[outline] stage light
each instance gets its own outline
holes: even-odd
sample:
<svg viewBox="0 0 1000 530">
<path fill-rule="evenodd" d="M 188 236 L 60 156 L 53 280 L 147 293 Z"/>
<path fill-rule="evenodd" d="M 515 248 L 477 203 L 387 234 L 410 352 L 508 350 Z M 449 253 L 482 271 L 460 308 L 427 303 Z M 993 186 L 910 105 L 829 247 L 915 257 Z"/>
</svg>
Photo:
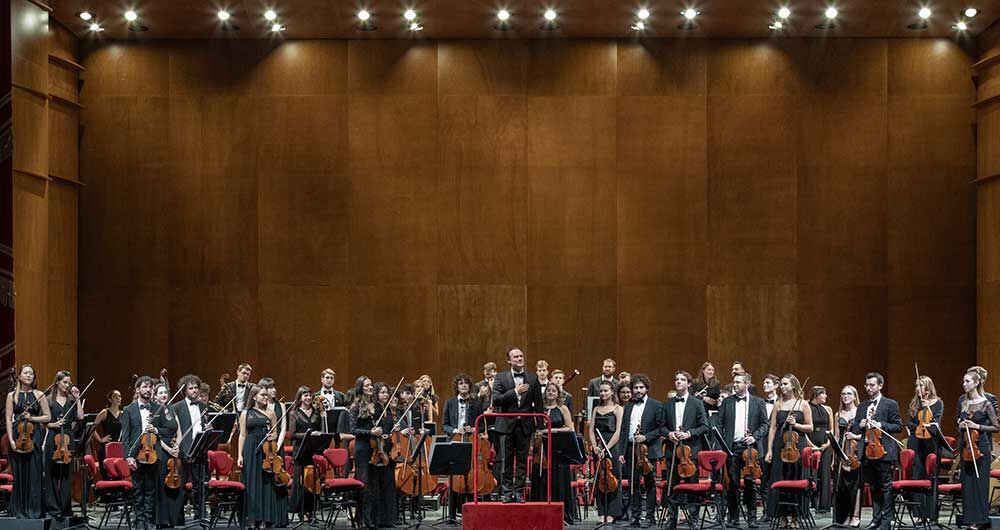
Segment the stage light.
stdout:
<svg viewBox="0 0 1000 530">
<path fill-rule="evenodd" d="M 412 9 L 408 9 L 404 12 L 403 16 L 405 20 L 410 21 L 414 21 L 417 17 L 417 16 L 416 12 Z"/>
<path fill-rule="evenodd" d="M 96 23 L 91 23 L 89 26 L 89 30 L 92 32 L 101 32 L 104 30 L 99 24 L 95 22 Z"/>
<path fill-rule="evenodd" d="M 217 14 L 218 19 L 223 22 L 224 22 L 228 21 L 231 17 L 230 13 L 228 11 L 224 10 L 219 10 Z"/>
<path fill-rule="evenodd" d="M 359 11 L 358 11 L 356 17 L 362 22 L 366 22 L 370 20 L 371 16 L 371 15 L 367 10 L 363 9 Z"/>
<path fill-rule="evenodd" d="M 286 28 L 285 27 L 279 23 L 274 23 L 271 27 L 271 31 L 276 33 L 282 31 Z"/>
<path fill-rule="evenodd" d="M 955 29 L 959 31 L 963 31 L 963 32 L 968 30 L 968 26 L 966 22 L 962 21 L 959 21 L 954 27 Z"/>
<path fill-rule="evenodd" d="M 264 18 L 268 21 L 272 22 L 276 20 L 277 18 L 277 13 L 273 10 L 268 9 L 264 14 Z"/>
<path fill-rule="evenodd" d="M 699 12 L 692 8 L 686 8 L 682 13 L 685 19 L 689 21 L 693 21 L 699 13 Z"/>
<path fill-rule="evenodd" d="M 645 24 L 643 21 L 637 21 L 636 23 L 631 26 L 631 29 L 638 31 L 643 31 L 646 29 Z"/>
<path fill-rule="evenodd" d="M 550 22 L 554 21 L 557 17 L 557 13 L 552 9 L 547 9 L 544 14 L 544 18 L 548 21 Z"/>
<path fill-rule="evenodd" d="M 784 25 L 782 21 L 778 20 L 777 20 L 770 24 L 769 27 L 770 29 L 775 30 L 780 30 L 784 29 Z"/>
<path fill-rule="evenodd" d="M 135 11 L 131 10 L 129 10 L 125 12 L 124 17 L 129 23 L 134 22 L 138 19 L 138 15 Z"/>
<path fill-rule="evenodd" d="M 643 21 L 648 19 L 650 15 L 650 13 L 648 9 L 643 8 L 638 10 L 637 15 L 638 18 Z"/>
<path fill-rule="evenodd" d="M 497 17 L 499 21 L 503 22 L 507 22 L 509 20 L 511 15 L 509 11 L 505 9 L 500 9 L 497 13 Z"/>
<path fill-rule="evenodd" d="M 839 11 L 834 7 L 830 6 L 825 11 L 825 15 L 827 19 L 831 20 L 835 19 L 839 15 Z"/>
<path fill-rule="evenodd" d="M 88 11 L 83 11 L 79 13 L 79 17 L 83 20 L 86 21 L 90 21 L 93 17 L 93 15 Z"/>
<path fill-rule="evenodd" d="M 932 11 L 927 7 L 923 7 L 919 10 L 918 15 L 921 19 L 925 20 L 929 19 L 932 15 Z"/>
<path fill-rule="evenodd" d="M 978 9 L 974 8 L 971 7 L 966 9 L 964 13 L 966 17 L 971 18 L 975 17 L 978 13 Z"/>
<path fill-rule="evenodd" d="M 409 30 L 413 32 L 417 32 L 422 30 L 424 28 L 419 23 L 415 22 L 411 22 L 409 26 Z"/>
<path fill-rule="evenodd" d="M 786 19 L 790 17 L 791 13 L 790 9 L 787 7 L 783 7 L 779 9 L 778 13 L 778 17 L 782 19 Z"/>
</svg>

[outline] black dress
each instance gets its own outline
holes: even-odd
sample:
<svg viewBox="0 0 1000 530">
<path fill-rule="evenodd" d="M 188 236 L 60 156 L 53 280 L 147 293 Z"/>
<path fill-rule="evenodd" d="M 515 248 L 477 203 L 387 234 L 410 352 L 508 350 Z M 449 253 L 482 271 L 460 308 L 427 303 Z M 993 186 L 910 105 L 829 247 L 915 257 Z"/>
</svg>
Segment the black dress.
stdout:
<svg viewBox="0 0 1000 530">
<path fill-rule="evenodd" d="M 253 407 L 245 411 L 246 417 L 245 423 L 246 433 L 242 453 L 243 465 L 241 477 L 245 486 L 244 501 L 244 516 L 247 524 L 268 523 L 274 526 L 284 526 L 287 519 L 287 505 L 283 506 L 279 501 L 279 493 L 272 474 L 264 472 L 262 468 L 263 453 L 259 446 L 270 428 L 270 420 L 266 414 Z"/>
<path fill-rule="evenodd" d="M 719 400 L 721 393 L 721 388 L 720 384 L 717 380 L 713 380 L 706 383 L 694 382 L 690 390 L 692 396 L 696 396 L 700 399 L 706 397 L 713 399 L 717 404 L 711 405 L 703 401 L 704 407 L 708 415 L 711 416 L 717 413 L 719 408 Z"/>
<path fill-rule="evenodd" d="M 614 492 L 604 493 L 598 491 L 595 495 L 598 515 L 617 518 L 622 516 L 623 506 L 620 486 Z M 617 421 L 614 411 L 604 414 L 598 413 L 595 408 L 594 415 L 594 430 L 600 433 L 606 443 L 610 444 L 611 438 L 617 431 L 616 426 Z M 613 473 L 616 478 L 621 479 L 621 467 L 616 444 L 609 447 L 611 449 L 613 465 Z M 599 446 L 603 447 L 600 442 L 600 438 L 595 436 L 595 440 Z"/>
<path fill-rule="evenodd" d="M 111 441 L 118 441 L 121 437 L 122 425 L 120 417 L 121 409 L 117 417 L 113 414 L 110 408 L 104 409 L 105 417 L 100 424 L 101 430 L 105 436 L 109 436 Z M 97 462 L 102 474 L 105 473 L 103 465 L 103 461 L 106 457 L 105 448 L 105 443 L 99 443 L 97 458 Z"/>
<path fill-rule="evenodd" d="M 818 510 L 823 511 L 829 510 L 831 506 L 831 465 L 833 454 L 831 449 L 827 448 L 822 454 L 817 480 L 819 494 L 816 499 L 816 506 Z M 808 436 L 813 445 L 818 447 L 828 442 L 826 433 L 830 431 L 831 424 L 829 415 L 825 406 L 810 403 L 813 421 L 813 430 Z"/>
<path fill-rule="evenodd" d="M 44 462 L 46 475 L 45 480 L 45 498 L 46 510 L 49 515 L 58 521 L 72 515 L 72 491 L 73 465 L 53 461 L 52 457 L 55 451 L 55 435 L 62 433 L 69 434 L 72 440 L 73 425 L 76 419 L 75 409 L 76 400 L 69 397 L 62 406 L 51 396 L 48 400 L 52 422 L 66 417 L 66 422 L 61 430 L 45 429 L 45 441 Z M 71 443 L 70 450 L 76 444 Z"/>
<path fill-rule="evenodd" d="M 552 501 L 557 502 L 562 501 L 565 507 L 564 512 L 564 519 L 572 524 L 574 515 L 573 504 L 575 499 L 572 493 L 571 484 L 572 480 L 569 466 L 565 464 L 558 464 L 553 460 L 551 468 L 553 480 L 552 489 Z M 545 469 L 533 464 L 532 475 L 532 483 L 530 499 L 536 502 L 545 502 L 547 494 L 547 474 Z M 552 429 L 562 428 L 567 425 L 559 407 L 546 410 L 552 422 Z M 543 446 L 542 450 L 547 452 L 547 446 Z"/>
<path fill-rule="evenodd" d="M 846 470 L 842 467 L 838 465 L 839 481 L 836 486 L 834 513 L 834 521 L 840 524 L 845 523 L 854 513 L 855 502 L 859 483 L 860 469 Z M 846 439 L 842 434 L 849 430 L 849 421 L 839 416 L 838 421 L 842 444 Z"/>
<path fill-rule="evenodd" d="M 799 480 L 802 476 L 802 467 L 801 460 L 794 463 L 784 463 L 780 457 L 780 452 L 784 445 L 784 433 L 787 429 L 783 428 L 790 411 L 775 408 L 773 412 L 776 416 L 776 423 L 778 427 L 773 442 L 770 483 L 785 480 Z M 769 489 L 766 502 L 766 514 L 773 518 L 784 514 L 778 514 L 778 506 L 779 498 L 779 490 Z M 799 442 L 797 448 L 799 452 L 806 446 L 806 437 L 800 431 L 795 431 L 799 436 Z M 796 421 L 800 423 L 804 421 L 804 413 L 796 410 Z M 805 507 L 801 507 L 800 512 L 805 513 Z"/>
<path fill-rule="evenodd" d="M 276 526 L 280 527 L 284 527 L 288 526 L 289 492 L 288 484 L 281 484 L 276 486 L 277 490 L 277 498 L 280 516 Z M 283 413 L 281 402 L 275 401 L 272 404 L 272 412 L 280 425 L 273 430 L 280 436 L 283 425 L 287 425 L 287 417 Z M 279 453 L 284 459 L 285 455 L 285 440 L 279 437 L 278 442 Z"/>
<path fill-rule="evenodd" d="M 989 511 L 991 452 L 992 442 L 991 437 L 992 433 L 981 431 L 977 446 L 981 453 L 981 457 L 974 462 L 961 461 L 961 476 L 963 504 L 963 525 L 975 524 L 980 525 L 988 525 L 990 521 Z M 996 425 L 993 420 L 997 419 L 992 410 L 992 405 L 987 399 L 979 403 L 969 404 L 966 409 L 960 413 L 958 420 L 969 419 L 977 424 L 988 426 Z M 966 437 L 964 429 L 958 432 L 962 436 L 963 444 Z M 975 475 L 977 467 L 979 476 Z"/>
<path fill-rule="evenodd" d="M 916 434 L 918 423 L 917 414 L 910 414 L 908 422 L 910 433 L 906 447 L 915 450 L 915 456 L 910 475 L 913 480 L 922 480 L 931 478 L 926 472 L 925 464 L 927 456 L 936 452 L 937 448 L 936 439 L 932 436 L 927 439 L 918 438 Z M 933 495 L 921 493 L 912 493 L 913 500 L 920 503 L 919 512 L 913 515 L 920 517 L 933 517 L 936 503 Z M 932 416 L 932 421 L 940 424 L 944 406 L 942 401 L 939 399 L 929 406 Z"/>
<path fill-rule="evenodd" d="M 311 414 L 307 415 L 300 408 L 292 412 L 292 419 L 290 423 L 294 426 L 291 432 L 292 442 L 294 448 L 293 455 L 297 452 L 308 432 L 320 430 L 320 416 L 316 409 L 313 409 Z M 291 509 L 294 514 L 308 514 L 313 512 L 314 495 L 305 491 L 302 481 L 303 477 L 304 466 L 294 461 L 293 482 L 291 494 Z"/>
<path fill-rule="evenodd" d="M 46 430 L 43 425 L 35 423 L 32 438 L 34 449 L 31 453 L 22 454 L 11 450 L 9 454 L 13 477 L 13 486 L 9 508 L 10 515 L 17 518 L 41 518 L 43 514 L 43 456 L 42 445 Z M 32 392 L 19 392 L 13 399 L 14 428 L 16 429 L 18 415 L 28 409 L 31 416 L 41 416 L 41 408 Z"/>
<path fill-rule="evenodd" d="M 371 435 L 375 420 L 381 414 L 382 406 L 377 404 L 373 412 L 353 405 L 350 410 L 352 432 L 355 436 L 354 454 L 355 466 L 355 477 L 365 484 L 361 497 L 361 517 L 360 526 L 367 528 L 386 527 L 394 526 L 397 521 L 397 512 L 396 489 L 392 465 L 380 466 L 370 465 L 372 450 L 370 445 Z M 385 433 L 389 433 L 394 425 L 390 414 L 385 414 L 380 425 Z M 387 443 L 385 450 L 390 451 Z"/>
<path fill-rule="evenodd" d="M 184 510 L 185 488 L 182 480 L 181 488 L 173 489 L 166 487 L 165 481 L 168 471 L 167 463 L 170 457 L 169 453 L 163 448 L 162 444 L 172 444 L 180 425 L 172 412 L 157 414 L 152 423 L 157 430 L 158 441 L 156 445 L 157 453 L 157 490 L 154 519 L 157 525 L 175 526 L 184 525 Z"/>
</svg>

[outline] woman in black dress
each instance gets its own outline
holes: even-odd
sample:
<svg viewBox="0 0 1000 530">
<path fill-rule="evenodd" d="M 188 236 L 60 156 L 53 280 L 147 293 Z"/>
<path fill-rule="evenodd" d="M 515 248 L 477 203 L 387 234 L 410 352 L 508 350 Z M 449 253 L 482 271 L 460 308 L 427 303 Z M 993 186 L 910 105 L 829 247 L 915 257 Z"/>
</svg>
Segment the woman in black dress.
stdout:
<svg viewBox="0 0 1000 530">
<path fill-rule="evenodd" d="M 105 473 L 104 468 L 101 464 L 105 458 L 105 444 L 112 441 L 117 441 L 120 439 L 122 426 L 120 418 L 122 407 L 121 408 L 122 397 L 121 392 L 117 390 L 113 390 L 107 394 L 107 406 L 100 412 L 95 420 L 97 426 L 92 435 L 94 452 L 102 474 Z"/>
<path fill-rule="evenodd" d="M 784 445 L 784 434 L 794 430 L 798 435 L 798 444 L 795 449 L 800 452 L 806 445 L 807 435 L 813 431 L 811 407 L 802 400 L 801 384 L 793 374 L 787 374 L 780 380 L 779 389 L 780 400 L 775 404 L 771 417 L 768 441 L 768 449 L 765 455 L 765 462 L 771 465 L 770 484 L 782 480 L 796 480 L 802 477 L 802 465 L 801 458 L 794 463 L 784 463 L 780 457 L 780 452 Z M 766 503 L 766 513 L 771 518 L 782 517 L 780 526 L 786 528 L 798 526 L 798 521 L 778 513 L 779 491 L 769 488 Z M 800 512 L 804 512 L 809 506 L 800 506 Z"/>
<path fill-rule="evenodd" d="M 720 383 L 716 377 L 716 370 L 714 366 L 711 362 L 704 362 L 689 391 L 696 397 L 702 400 L 707 414 L 709 415 L 710 419 L 717 413 L 720 401 L 721 389 Z"/>
<path fill-rule="evenodd" d="M 561 388 L 553 382 L 546 386 L 543 398 L 545 412 L 550 418 L 553 434 L 560 432 L 574 432 L 574 426 L 570 412 L 563 401 Z M 564 503 L 564 520 L 567 525 L 572 525 L 574 516 L 573 505 L 575 498 L 572 494 L 571 481 L 571 475 L 569 465 L 552 461 L 551 470 L 553 479 L 552 484 L 551 496 L 552 501 Z M 537 502 L 545 502 L 547 494 L 547 482 L 548 474 L 542 466 L 533 465 L 532 474 L 531 500 Z M 544 438 L 547 433 L 544 429 L 539 429 L 534 435 Z M 543 443 L 542 450 L 547 458 L 547 443 Z"/>
<path fill-rule="evenodd" d="M 34 428 L 31 438 L 34 447 L 31 452 L 19 453 L 12 447 L 9 453 L 10 463 L 13 476 L 13 486 L 9 506 L 10 515 L 17 518 L 43 518 L 43 501 L 42 480 L 44 467 L 42 445 L 45 430 L 44 426 L 50 419 L 50 412 L 45 394 L 35 388 L 35 372 L 31 365 L 25 364 L 20 369 L 14 390 L 7 395 L 5 415 L 7 432 L 14 433 L 15 440 L 18 420 L 22 419 Z"/>
<path fill-rule="evenodd" d="M 285 443 L 287 439 L 287 432 L 288 420 L 284 405 L 280 400 L 278 396 L 275 381 L 269 377 L 264 377 L 259 381 L 259 385 L 266 390 L 269 397 L 271 410 L 279 426 L 274 430 L 277 434 L 278 448 L 279 453 L 284 459 L 285 453 Z M 289 488 L 287 484 L 277 484 L 277 498 L 279 507 L 280 516 L 276 526 L 281 527 L 288 526 Z"/>
<path fill-rule="evenodd" d="M 959 447 L 967 447 L 973 432 L 978 432 L 979 438 L 977 446 L 981 454 L 978 459 L 966 461 L 963 457 L 961 464 L 961 475 L 963 506 L 963 523 L 973 530 L 977 530 L 990 526 L 989 509 L 990 477 L 992 438 L 993 433 L 997 432 L 1000 421 L 990 401 L 986 399 L 982 386 L 982 379 L 976 371 L 969 371 L 964 375 L 963 382 L 964 397 L 960 400 L 958 422 Z"/>
<path fill-rule="evenodd" d="M 918 480 L 931 479 L 926 472 L 926 460 L 928 455 L 936 453 L 937 447 L 936 439 L 925 425 L 920 426 L 919 415 L 930 416 L 931 421 L 927 423 L 940 425 L 940 421 L 943 414 L 944 405 L 937 395 L 933 381 L 928 376 L 920 376 L 915 382 L 915 392 L 908 409 L 908 421 L 909 435 L 907 443 L 907 447 L 915 451 L 915 456 L 910 475 L 911 479 Z M 935 514 L 935 497 L 929 494 L 919 493 L 913 493 L 913 500 L 920 503 L 919 510 L 914 513 L 914 517 L 920 519 L 933 518 Z"/>
<path fill-rule="evenodd" d="M 287 520 L 287 506 L 283 507 L 279 501 L 279 493 L 272 474 L 264 472 L 262 468 L 263 456 L 261 445 L 264 439 L 277 440 L 278 432 L 269 428 L 278 421 L 274 414 L 269 393 L 258 385 L 254 385 L 249 392 L 248 401 L 252 406 L 241 413 L 238 464 L 242 469 L 241 477 L 245 487 L 243 511 L 246 525 L 252 528 L 263 528 L 281 526 L 279 522 Z"/>
<path fill-rule="evenodd" d="M 312 432 L 322 432 L 320 424 L 321 416 L 326 416 L 326 408 L 322 406 L 318 410 L 312 406 L 314 397 L 309 386 L 300 386 L 297 391 L 289 421 L 292 444 L 294 448 L 293 454 L 297 452 L 308 434 Z M 304 489 L 303 480 L 304 466 L 294 461 L 293 482 L 291 496 L 291 509 L 293 513 L 300 514 L 304 520 L 309 520 L 313 511 L 314 496 Z"/>
<path fill-rule="evenodd" d="M 860 517 L 861 511 L 860 494 L 858 481 L 860 473 L 860 468 L 851 469 L 850 462 L 841 462 L 835 474 L 836 490 L 834 508 L 834 523 L 855 527 L 859 527 L 861 521 Z M 847 384 L 841 391 L 841 403 L 836 416 L 835 434 L 842 448 L 846 449 L 848 439 L 846 435 L 849 434 L 860 402 L 856 387 Z"/>
<path fill-rule="evenodd" d="M 82 404 L 70 392 L 72 384 L 69 371 L 57 371 L 48 403 L 52 421 L 47 425 L 44 446 L 44 461 L 46 473 L 45 484 L 46 512 L 58 522 L 72 515 L 72 465 L 54 461 L 52 457 L 55 451 L 55 435 L 60 434 L 71 434 L 76 421 L 83 418 Z M 80 390 L 76 390 L 77 396 Z"/>
<path fill-rule="evenodd" d="M 613 492 L 596 492 L 595 497 L 600 523 L 611 523 L 623 514 L 623 508 L 620 483 L 621 475 L 621 467 L 617 448 L 623 417 L 623 408 L 618 404 L 613 383 L 606 381 L 601 381 L 599 388 L 599 402 L 593 409 L 593 420 L 588 431 L 588 436 L 594 453 L 595 461 L 601 463 L 604 457 L 610 456 L 611 460 L 613 464 L 613 474 L 619 481 L 619 487 Z M 606 449 L 611 451 L 609 455 Z"/>
<path fill-rule="evenodd" d="M 393 420 L 389 413 L 382 414 L 387 406 L 375 397 L 375 386 L 369 378 L 362 376 L 357 379 L 355 390 L 355 398 L 349 409 L 351 421 L 352 431 L 355 437 L 354 452 L 356 478 L 365 484 L 360 500 L 361 526 L 365 528 L 390 527 L 396 524 L 395 496 L 387 495 L 387 491 L 396 489 L 391 467 L 387 465 L 379 466 L 370 464 L 372 452 L 371 442 L 374 438 L 377 443 L 384 443 L 385 437 L 393 430 Z M 387 443 L 384 450 L 389 451 Z"/>
<path fill-rule="evenodd" d="M 182 434 L 179 430 L 179 423 L 176 416 L 168 406 L 171 395 L 168 387 L 163 384 L 157 384 L 154 389 L 153 402 L 162 407 L 162 412 L 155 414 L 151 422 L 157 431 L 157 464 L 159 471 L 157 475 L 157 490 L 154 519 L 159 527 L 172 527 L 184 525 L 184 511 L 185 489 L 183 481 L 180 488 L 168 488 L 164 482 L 169 470 L 167 463 L 170 458 L 179 456 L 180 438 Z M 185 435 L 190 436 L 190 432 Z"/>
<path fill-rule="evenodd" d="M 814 498 L 815 506 L 819 514 L 825 514 L 829 512 L 831 505 L 831 464 L 833 455 L 827 435 L 831 430 L 831 418 L 833 414 L 832 410 L 827 404 L 827 392 L 824 386 L 813 386 L 810 391 L 810 399 L 809 403 L 813 420 L 813 429 L 808 435 L 808 443 L 822 453 L 817 480 L 818 495 Z"/>
</svg>

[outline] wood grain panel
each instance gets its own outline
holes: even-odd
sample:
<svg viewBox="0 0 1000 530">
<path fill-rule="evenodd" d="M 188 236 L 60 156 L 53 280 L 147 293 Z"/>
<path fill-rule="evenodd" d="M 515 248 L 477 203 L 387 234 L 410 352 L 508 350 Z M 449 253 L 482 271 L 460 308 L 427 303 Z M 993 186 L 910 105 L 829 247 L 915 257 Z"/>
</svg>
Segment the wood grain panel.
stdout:
<svg viewBox="0 0 1000 530">
<path fill-rule="evenodd" d="M 1000 104 L 991 104 L 977 109 L 976 116 L 976 146 L 977 176 L 983 177 L 1000 174 L 1000 144 L 997 140 L 1000 136 Z"/>
<path fill-rule="evenodd" d="M 574 41 L 552 40 L 532 40 L 530 44 L 530 52 L 528 66 L 528 94 L 532 96 L 586 96 L 613 95 L 616 91 L 617 48 L 614 41 L 598 40 L 580 40 Z"/>
<path fill-rule="evenodd" d="M 49 146 L 48 107 L 47 100 L 21 89 L 15 88 L 12 93 L 13 129 L 17 133 L 18 141 L 14 143 L 13 167 L 18 170 L 22 170 L 46 176 L 49 174 Z"/>
<path fill-rule="evenodd" d="M 532 97 L 528 98 L 527 133 L 531 140 L 527 144 L 527 165 L 532 166 L 565 166 L 603 168 L 611 166 L 615 159 L 615 118 L 616 100 L 612 97 Z"/>
<path fill-rule="evenodd" d="M 48 170 L 50 174 L 69 179 L 78 179 L 79 173 L 79 112 L 72 108 L 61 105 L 53 105 L 48 108 L 49 156 Z"/>
<path fill-rule="evenodd" d="M 247 91 L 255 95 L 333 95 L 346 94 L 348 89 L 347 80 L 348 43 L 344 41 L 284 41 L 273 47 L 265 47 L 265 52 L 252 66 L 240 73 L 247 75 L 246 85 Z"/>
<path fill-rule="evenodd" d="M 504 96 L 524 95 L 527 89 L 529 42 L 521 40 L 508 41 L 498 40 L 484 40 L 480 41 L 442 41 L 438 43 L 438 91 L 441 96 L 454 94 Z"/>
<path fill-rule="evenodd" d="M 789 41 L 711 41 L 709 45 L 708 70 L 708 93 L 713 96 L 758 95 L 777 96 L 799 94 L 804 90 L 804 72 L 801 67 L 805 53 L 804 47 Z"/>
<path fill-rule="evenodd" d="M 887 40 L 865 39 L 810 39 L 796 43 L 804 47 L 798 67 L 802 72 L 803 90 L 809 94 L 884 96 L 886 92 L 888 51 Z"/>
<path fill-rule="evenodd" d="M 348 88 L 350 94 L 365 95 L 423 95 L 434 94 L 437 89 L 437 43 L 400 40 L 380 40 L 376 41 L 348 41 Z"/>
<path fill-rule="evenodd" d="M 971 59 L 961 48 L 946 40 L 940 39 L 894 39 L 888 41 L 888 95 L 896 96 L 926 94 L 959 96 L 971 98 L 975 91 L 970 75 Z"/>
<path fill-rule="evenodd" d="M 89 99 L 96 96 L 166 96 L 170 93 L 171 57 L 169 49 L 164 44 L 128 42 L 121 41 L 107 46 L 89 47 L 82 57 L 81 64 L 88 69 L 80 76 L 84 83 L 80 90 L 81 100 L 85 106 L 94 107 Z"/>
<path fill-rule="evenodd" d="M 638 41 L 619 41 L 617 61 L 617 93 L 621 96 L 654 96 L 697 95 L 706 93 L 708 81 L 708 57 L 709 41 L 697 39 L 683 40 L 645 39 Z"/>
<path fill-rule="evenodd" d="M 803 100 L 809 111 L 800 114 L 797 163 L 798 213 L 798 280 L 800 284 L 841 285 L 884 285 L 886 278 L 886 216 L 887 120 L 883 97 L 876 96 L 810 96 Z"/>
<path fill-rule="evenodd" d="M 441 161 L 439 204 L 436 209 L 439 213 L 438 243 L 440 252 L 438 261 L 437 282 L 445 284 L 524 284 L 526 276 L 527 232 L 528 213 L 524 207 L 528 198 L 524 169 L 526 99 L 515 96 L 444 96 L 439 104 L 442 110 L 439 126 Z"/>
<path fill-rule="evenodd" d="M 351 289 L 350 348 L 351 356 L 359 361 L 357 365 L 352 365 L 352 375 L 345 379 L 352 383 L 357 376 L 366 375 L 374 380 L 398 381 L 399 376 L 405 376 L 410 381 L 427 372 L 439 382 L 439 388 L 447 388 L 442 379 L 447 374 L 452 375 L 450 369 L 440 370 L 435 368 L 441 367 L 435 323 L 437 308 L 436 288 L 430 286 L 361 286 Z"/>
<path fill-rule="evenodd" d="M 238 40 L 220 40 L 215 39 L 181 41 L 174 43 L 161 42 L 169 54 L 167 86 L 170 96 L 231 96 L 256 94 L 261 87 L 255 86 L 245 73 L 254 70 L 279 44 L 274 41 L 255 40 L 244 43 Z"/>
<path fill-rule="evenodd" d="M 618 358 L 616 287 L 529 286 L 527 290 L 527 348 L 525 352 L 530 364 L 539 359 L 545 359 L 553 366 L 562 367 L 564 371 L 578 368 L 587 375 L 607 357 Z M 586 387 L 586 380 L 581 380 L 580 384 Z M 506 363 L 497 363 L 502 367 Z"/>
<path fill-rule="evenodd" d="M 978 286 L 977 296 L 978 306 L 977 328 L 979 345 L 988 347 L 1000 345 L 1000 327 L 995 324 L 1000 321 L 1000 282 L 984 283 Z"/>
<path fill-rule="evenodd" d="M 48 91 L 49 86 L 48 73 L 48 50 L 49 46 L 48 13 L 36 5 L 26 0 L 11 0 L 10 5 L 10 21 L 13 30 L 11 34 L 11 70 L 13 82 L 44 93 Z"/>
<path fill-rule="evenodd" d="M 740 97 L 708 97 L 708 159 L 709 235 L 711 243 L 710 283 L 795 283 L 797 256 L 796 239 L 797 221 L 796 168 L 794 158 L 789 156 L 789 151 L 796 141 L 797 127 L 795 106 L 799 100 L 787 97 L 744 96 Z"/>
<path fill-rule="evenodd" d="M 872 370 L 884 372 L 887 368 L 885 355 L 888 345 L 888 294 L 885 286 L 859 286 L 800 285 L 798 289 L 797 307 L 800 377 L 811 375 L 815 384 L 826 385 L 831 396 L 838 395 L 842 385 L 851 384 L 859 388 L 867 372 Z"/>
<path fill-rule="evenodd" d="M 49 63 L 49 83 L 48 92 L 55 96 L 78 103 L 78 82 L 79 76 L 76 70 L 61 66 L 61 63 Z M 68 105 L 65 103 L 56 101 L 61 105 Z"/>
<path fill-rule="evenodd" d="M 798 357 L 798 294 L 796 285 L 759 285 L 733 286 L 710 285 L 707 290 L 706 300 L 708 351 L 710 355 L 717 353 L 733 355 L 741 360 L 753 359 L 751 370 L 760 373 L 789 370 L 794 372 L 802 367 L 802 362 Z"/>
<path fill-rule="evenodd" d="M 456 373 L 463 371 L 478 381 L 483 363 L 490 361 L 496 362 L 501 367 L 505 366 L 506 353 L 512 345 L 527 345 L 526 313 L 526 288 L 522 285 L 438 285 L 437 290 L 437 321 L 438 366 L 434 367 L 439 375 L 434 380 L 439 381 L 436 387 L 442 395 L 450 395 L 450 386 L 444 386 Z"/>
<path fill-rule="evenodd" d="M 78 238 L 78 197 L 79 189 L 76 185 L 55 180 L 48 185 L 48 287 L 48 340 L 50 345 L 59 344 L 72 347 L 66 351 L 73 351 L 72 359 L 75 365 L 77 340 Z"/>
<path fill-rule="evenodd" d="M 208 377 L 226 371 L 234 370 L 234 365 L 240 362 L 249 362 L 258 373 L 277 373 L 280 365 L 287 362 L 285 357 L 260 355 L 258 337 L 261 322 L 258 305 L 258 289 L 256 285 L 249 287 L 234 285 L 203 285 L 178 288 L 169 293 L 168 331 L 170 367 L 173 372 L 202 374 Z"/>
<path fill-rule="evenodd" d="M 34 363 L 39 365 L 38 374 L 45 373 L 51 369 L 48 354 L 48 320 L 49 210 L 47 181 L 14 171 L 13 180 L 13 216 L 14 220 L 13 241 L 17 256 L 14 266 L 14 276 L 17 280 L 17 317 L 15 321 L 15 335 L 17 339 L 17 359 L 19 363 Z"/>
<path fill-rule="evenodd" d="M 434 96 L 386 96 L 350 96 L 348 109 L 349 153 L 352 170 L 359 173 L 375 168 L 399 165 L 425 168 L 436 164 L 437 146 L 437 102 Z"/>
<path fill-rule="evenodd" d="M 978 281 L 979 285 L 1000 283 L 1000 181 L 993 181 L 977 186 L 977 225 L 978 229 L 977 264 Z"/>
</svg>

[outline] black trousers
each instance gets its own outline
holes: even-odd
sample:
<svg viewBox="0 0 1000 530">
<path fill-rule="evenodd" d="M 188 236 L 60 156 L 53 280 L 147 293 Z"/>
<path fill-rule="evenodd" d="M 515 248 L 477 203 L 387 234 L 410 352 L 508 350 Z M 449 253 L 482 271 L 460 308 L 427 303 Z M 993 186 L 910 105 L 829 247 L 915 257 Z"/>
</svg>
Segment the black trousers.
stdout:
<svg viewBox="0 0 1000 530">
<path fill-rule="evenodd" d="M 159 476 L 159 464 L 145 464 L 137 463 L 137 468 L 131 472 L 134 486 L 133 495 L 135 510 L 136 530 L 150 529 L 155 528 L 154 513 L 154 508 L 157 491 L 157 480 Z"/>
<path fill-rule="evenodd" d="M 512 431 L 502 437 L 503 443 L 503 475 L 501 483 L 502 494 L 508 494 L 519 492 L 525 486 L 526 468 L 529 444 L 531 439 L 531 433 L 527 433 L 521 422 L 517 422 L 513 427 Z"/>
<path fill-rule="evenodd" d="M 872 495 L 873 511 L 872 525 L 885 530 L 889 530 L 893 519 L 893 506 L 891 462 L 880 460 L 866 460 L 861 463 L 861 474 L 863 482 L 870 485 Z"/>
<path fill-rule="evenodd" d="M 743 443 L 734 443 L 732 447 L 733 457 L 729 458 L 727 464 L 727 473 L 729 478 L 730 486 L 726 492 L 728 516 L 729 521 L 735 521 L 739 519 L 739 501 L 741 495 L 748 523 L 756 520 L 756 486 L 754 480 L 751 476 L 742 476 L 741 472 L 743 465 L 742 454 L 746 447 Z M 740 483 L 741 479 L 745 481 L 741 489 Z"/>
<path fill-rule="evenodd" d="M 207 455 L 203 462 L 185 462 L 182 468 L 184 476 L 183 481 L 192 483 L 191 497 L 191 501 L 195 511 L 195 518 L 200 520 L 203 516 L 203 505 L 201 502 L 203 498 L 205 486 L 205 477 L 207 466 Z"/>
<path fill-rule="evenodd" d="M 655 480 L 655 472 L 658 461 L 650 459 L 652 471 L 643 475 L 638 468 L 633 466 L 633 443 L 628 441 L 625 454 L 626 461 L 622 471 L 623 476 L 628 478 L 630 482 L 629 487 L 622 490 L 623 500 L 628 507 L 628 511 L 633 521 L 639 521 L 644 513 L 646 520 L 651 522 L 655 520 L 656 497 Z M 635 478 L 632 477 L 632 469 L 635 469 Z M 644 495 L 646 501 L 642 503 Z"/>
</svg>

